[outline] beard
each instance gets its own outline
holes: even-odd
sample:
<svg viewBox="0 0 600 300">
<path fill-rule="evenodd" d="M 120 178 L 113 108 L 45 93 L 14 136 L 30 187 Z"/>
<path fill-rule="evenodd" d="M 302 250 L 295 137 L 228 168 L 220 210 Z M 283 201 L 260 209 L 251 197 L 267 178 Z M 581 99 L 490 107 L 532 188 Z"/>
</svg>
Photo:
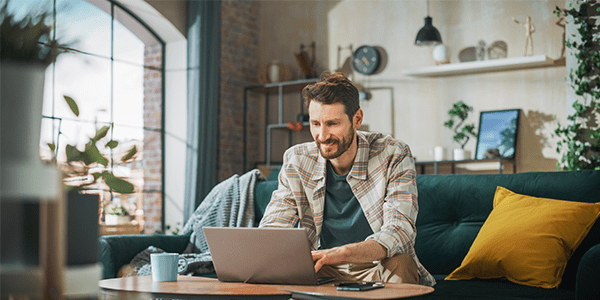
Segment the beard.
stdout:
<svg viewBox="0 0 600 300">
<path fill-rule="evenodd" d="M 315 140 L 316 143 L 321 154 L 325 159 L 329 160 L 337 158 L 348 150 L 353 142 L 354 138 L 355 131 L 351 127 L 346 135 L 340 140 L 332 137 L 324 141 Z M 337 145 L 337 149 L 334 153 L 333 150 L 329 151 L 323 149 L 321 145 L 333 145 Z"/>
</svg>

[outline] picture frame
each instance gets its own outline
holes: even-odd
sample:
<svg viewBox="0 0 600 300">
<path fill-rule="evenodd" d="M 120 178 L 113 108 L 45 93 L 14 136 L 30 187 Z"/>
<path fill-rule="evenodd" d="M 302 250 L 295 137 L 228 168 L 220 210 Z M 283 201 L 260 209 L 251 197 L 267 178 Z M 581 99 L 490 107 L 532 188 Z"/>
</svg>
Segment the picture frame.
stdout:
<svg viewBox="0 0 600 300">
<path fill-rule="evenodd" d="M 482 111 L 480 115 L 478 134 L 475 156 L 476 160 L 500 158 L 514 159 L 517 147 L 517 143 L 520 113 L 521 109 L 510 109 L 506 110 Z"/>
</svg>

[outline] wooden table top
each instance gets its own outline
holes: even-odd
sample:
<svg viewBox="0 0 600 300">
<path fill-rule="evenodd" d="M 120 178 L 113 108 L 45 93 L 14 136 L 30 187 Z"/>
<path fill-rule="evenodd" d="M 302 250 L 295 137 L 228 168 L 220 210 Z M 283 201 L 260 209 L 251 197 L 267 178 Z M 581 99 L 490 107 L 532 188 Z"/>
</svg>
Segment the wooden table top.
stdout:
<svg viewBox="0 0 600 300">
<path fill-rule="evenodd" d="M 422 295 L 430 293 L 435 290 L 431 287 L 413 284 L 386 283 L 384 288 L 361 292 L 345 291 L 337 291 L 336 287 L 331 283 L 318 286 L 284 285 L 235 283 L 218 281 L 218 279 L 193 276 L 178 276 L 178 282 L 153 282 L 151 276 L 142 276 L 138 277 L 129 277 L 100 280 L 99 287 L 104 290 L 166 295 L 189 296 L 263 296 L 267 298 L 281 297 L 288 298 L 292 295 L 296 299 L 310 298 L 316 296 L 338 297 L 360 299 L 397 299 Z"/>
</svg>

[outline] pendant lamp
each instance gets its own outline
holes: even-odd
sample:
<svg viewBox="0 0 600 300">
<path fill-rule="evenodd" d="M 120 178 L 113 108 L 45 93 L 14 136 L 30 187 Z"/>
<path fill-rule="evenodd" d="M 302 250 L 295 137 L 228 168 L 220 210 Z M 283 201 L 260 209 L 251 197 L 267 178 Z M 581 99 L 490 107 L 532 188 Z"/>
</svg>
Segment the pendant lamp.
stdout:
<svg viewBox="0 0 600 300">
<path fill-rule="evenodd" d="M 420 46 L 430 46 L 435 45 L 443 43 L 442 42 L 441 36 L 439 32 L 432 24 L 432 19 L 429 15 L 429 1 L 427 1 L 427 16 L 425 19 L 425 24 L 418 32 L 415 41 L 415 45 Z"/>
</svg>

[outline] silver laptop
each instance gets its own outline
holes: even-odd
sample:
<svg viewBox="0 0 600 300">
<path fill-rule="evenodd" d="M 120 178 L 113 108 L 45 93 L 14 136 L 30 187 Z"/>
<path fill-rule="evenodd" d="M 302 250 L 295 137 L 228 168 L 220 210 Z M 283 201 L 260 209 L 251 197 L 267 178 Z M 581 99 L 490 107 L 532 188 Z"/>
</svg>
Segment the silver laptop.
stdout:
<svg viewBox="0 0 600 300">
<path fill-rule="evenodd" d="M 220 281 L 233 282 L 282 284 L 301 285 L 316 285 L 335 280 L 333 278 L 318 278 L 314 270 L 314 264 L 311 255 L 309 241 L 305 229 L 297 228 L 250 228 L 228 227 L 204 227 L 203 229 L 210 251 L 217 276 Z"/>
</svg>

